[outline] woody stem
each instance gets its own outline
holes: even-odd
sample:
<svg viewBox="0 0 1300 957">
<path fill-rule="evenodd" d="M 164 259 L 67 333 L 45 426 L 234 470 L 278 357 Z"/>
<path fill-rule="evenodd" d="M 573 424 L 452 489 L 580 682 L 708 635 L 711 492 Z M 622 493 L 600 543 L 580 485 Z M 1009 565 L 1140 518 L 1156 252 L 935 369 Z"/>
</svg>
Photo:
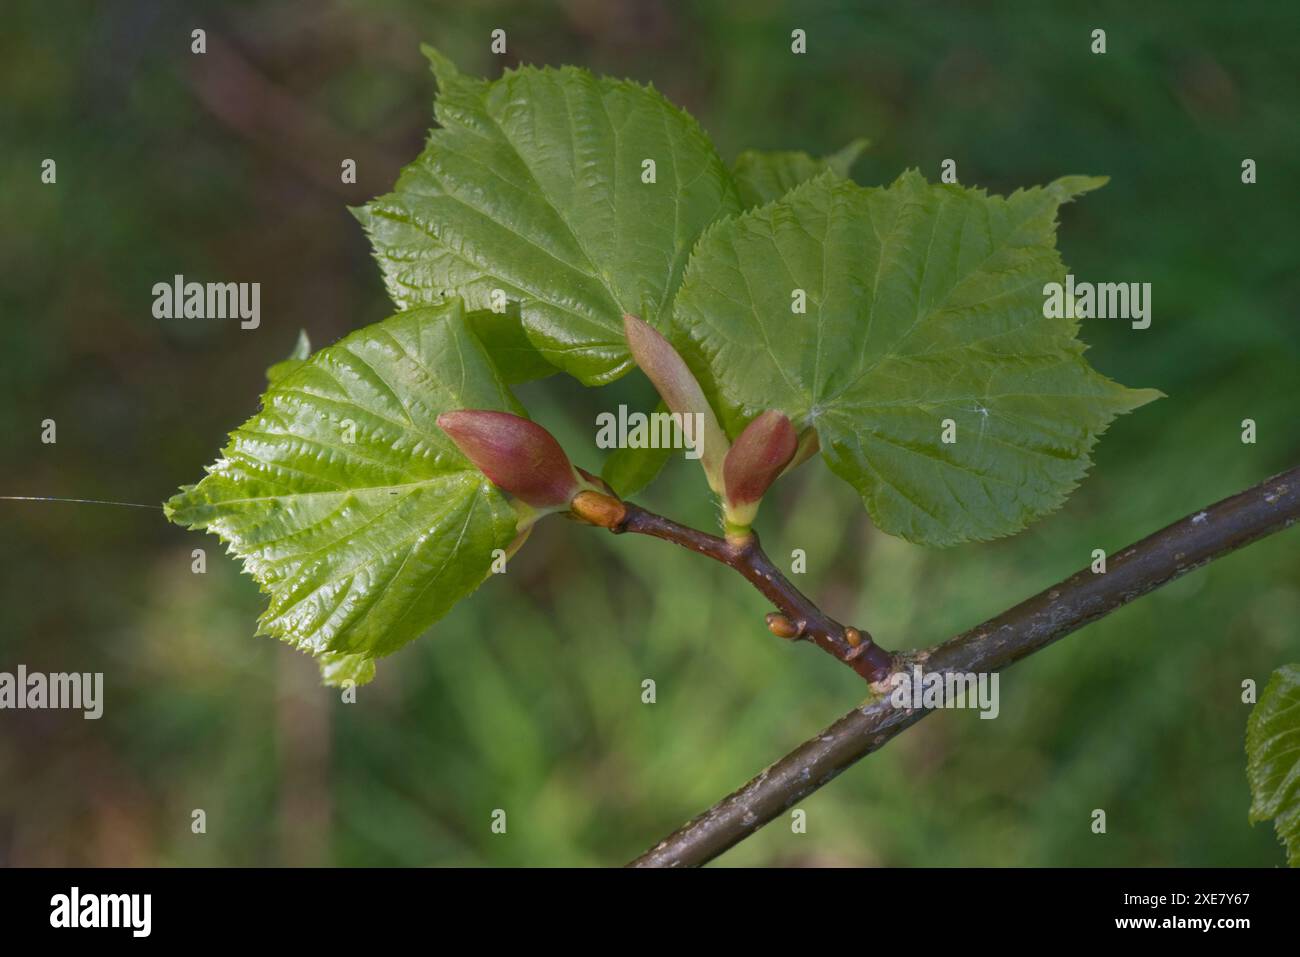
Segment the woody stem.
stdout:
<svg viewBox="0 0 1300 957">
<path fill-rule="evenodd" d="M 573 510 L 578 516 L 608 529 L 615 534 L 634 533 L 666 540 L 715 560 L 737 571 L 771 602 L 793 627 L 792 640 L 808 640 L 850 667 L 869 682 L 882 682 L 892 671 L 893 659 L 891 654 L 878 646 L 866 631 L 845 626 L 829 616 L 794 586 L 764 552 L 755 533 L 751 531 L 744 536 L 723 538 L 689 527 L 630 503 L 622 502 L 594 492 L 583 492 L 573 503 Z"/>
</svg>

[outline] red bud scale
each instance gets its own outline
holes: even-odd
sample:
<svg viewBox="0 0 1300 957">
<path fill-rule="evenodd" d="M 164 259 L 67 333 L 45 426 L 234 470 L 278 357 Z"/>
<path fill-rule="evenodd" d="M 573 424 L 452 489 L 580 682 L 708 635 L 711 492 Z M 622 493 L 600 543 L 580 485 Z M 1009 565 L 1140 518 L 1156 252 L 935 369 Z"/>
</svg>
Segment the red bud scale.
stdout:
<svg viewBox="0 0 1300 957">
<path fill-rule="evenodd" d="M 729 524 L 742 527 L 750 525 L 757 511 L 758 504 L 772 483 L 793 457 L 798 446 L 798 436 L 789 418 L 777 410 L 768 410 L 752 420 L 736 439 L 726 456 L 723 467 L 726 512 Z"/>
<path fill-rule="evenodd" d="M 567 507 L 580 488 L 579 479 L 559 443 L 546 429 L 527 419 L 509 413 L 487 410 L 461 410 L 441 414 L 436 421 L 464 455 L 496 485 L 534 508 L 555 509 Z"/>
</svg>

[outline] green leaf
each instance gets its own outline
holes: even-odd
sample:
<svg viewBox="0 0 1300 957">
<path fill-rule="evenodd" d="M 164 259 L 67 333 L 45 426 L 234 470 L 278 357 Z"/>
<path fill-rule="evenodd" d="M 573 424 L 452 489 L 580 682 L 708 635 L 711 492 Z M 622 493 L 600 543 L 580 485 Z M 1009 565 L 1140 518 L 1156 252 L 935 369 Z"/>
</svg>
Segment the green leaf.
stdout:
<svg viewBox="0 0 1300 957">
<path fill-rule="evenodd" d="M 221 456 L 197 485 L 185 487 L 164 505 L 171 521 L 218 534 L 271 599 L 258 628 L 319 657 L 326 682 L 363 681 L 373 675 L 373 661 L 414 639 L 485 579 L 495 548 L 506 548 L 515 536 L 515 512 L 503 494 L 465 458 L 434 422 L 439 413 L 464 408 L 520 411 L 477 340 L 468 332 L 458 299 L 442 306 L 408 311 L 355 332 L 277 377 L 262 397 L 261 412 L 233 432 Z"/>
<path fill-rule="evenodd" d="M 494 288 L 518 302 L 524 331 L 546 360 L 590 385 L 612 381 L 632 367 L 621 327 L 624 312 L 664 328 L 691 249 L 707 224 L 740 209 L 731 175 L 696 122 L 653 89 L 568 67 L 515 69 L 493 82 L 462 76 L 446 58 L 426 47 L 441 90 L 435 108 L 439 125 L 416 161 L 404 169 L 393 192 L 356 211 L 370 237 L 391 297 L 402 308 L 460 295 L 470 310 L 487 309 Z M 644 160 L 655 161 L 655 183 L 642 182 Z"/>
<path fill-rule="evenodd" d="M 268 383 L 273 383 L 281 377 L 301 365 L 303 361 L 307 359 L 311 351 L 310 341 L 304 328 L 300 331 L 290 355 L 283 360 L 274 364 L 268 368 L 266 374 Z"/>
<path fill-rule="evenodd" d="M 1289 866 L 1300 867 L 1300 664 L 1290 664 L 1275 671 L 1248 719 L 1246 742 L 1247 772 L 1253 799 L 1248 818 L 1251 823 L 1272 819 L 1280 841 L 1286 846 Z"/>
<path fill-rule="evenodd" d="M 848 178 L 853 165 L 869 145 L 869 140 L 859 138 L 854 140 L 835 153 L 820 159 L 801 151 L 744 151 L 737 159 L 732 169 L 742 205 L 746 208 L 762 205 L 780 198 L 791 189 L 830 170 L 841 177 Z"/>
<path fill-rule="evenodd" d="M 1043 287 L 1066 274 L 1055 248 L 1056 211 L 1062 203 L 1105 182 L 1102 178 L 1070 177 L 1004 198 L 954 186 L 931 185 L 913 171 L 886 188 L 864 188 L 827 172 L 779 200 L 714 226 L 695 249 L 678 301 L 678 344 L 719 411 L 728 433 L 765 408 L 782 410 L 801 428 L 812 425 L 830 468 L 856 488 L 879 528 L 915 542 L 940 546 L 1007 535 L 1060 504 L 1088 469 L 1090 449 L 1112 419 L 1159 396 L 1154 390 L 1126 390 L 1089 366 L 1074 320 L 1044 318 Z M 956 423 L 956 443 L 941 442 L 944 420 Z M 794 312 L 794 289 L 807 293 L 806 314 Z"/>
<path fill-rule="evenodd" d="M 620 498 L 629 498 L 639 493 L 654 481 L 673 454 L 674 450 L 666 443 L 657 448 L 621 446 L 613 450 L 605 460 L 601 469 L 601 477 Z M 668 413 L 668 407 L 661 400 L 655 408 L 654 413 Z"/>
<path fill-rule="evenodd" d="M 517 303 L 511 303 L 504 314 L 488 309 L 466 312 L 466 318 L 471 328 L 491 357 L 499 373 L 506 382 L 512 385 L 546 377 L 560 371 L 550 364 L 529 340 L 523 328 Z"/>
</svg>

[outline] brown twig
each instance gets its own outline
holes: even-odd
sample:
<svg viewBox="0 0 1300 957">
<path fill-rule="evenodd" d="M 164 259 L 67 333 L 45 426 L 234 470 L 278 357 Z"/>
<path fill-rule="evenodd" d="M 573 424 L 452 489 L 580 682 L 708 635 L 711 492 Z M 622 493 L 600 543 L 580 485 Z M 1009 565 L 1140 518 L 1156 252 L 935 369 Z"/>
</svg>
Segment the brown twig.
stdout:
<svg viewBox="0 0 1300 957">
<path fill-rule="evenodd" d="M 996 617 L 927 651 L 898 655 L 899 671 L 919 667 L 926 673 L 951 674 L 986 673 L 1001 670 L 1137 598 L 1205 564 L 1295 523 L 1300 517 L 1300 468 L 1294 468 L 1176 522 L 1111 557 L 1106 573 L 1095 574 L 1088 567 Z M 894 706 L 885 694 L 853 710 L 632 862 L 632 866 L 699 866 L 713 859 L 924 717 L 928 711 Z"/>
<path fill-rule="evenodd" d="M 752 531 L 742 537 L 719 537 L 689 527 L 635 505 L 595 492 L 587 491 L 580 494 L 572 504 L 573 512 L 590 523 L 607 528 L 616 534 L 629 533 L 641 534 L 669 541 L 713 559 L 737 571 L 766 597 L 778 610 L 779 616 L 768 615 L 768 627 L 774 633 L 792 640 L 808 640 L 850 667 L 869 682 L 877 682 L 886 678 L 892 670 L 892 656 L 876 644 L 868 632 L 841 624 L 824 613 L 792 584 L 761 548 L 758 538 Z"/>
</svg>

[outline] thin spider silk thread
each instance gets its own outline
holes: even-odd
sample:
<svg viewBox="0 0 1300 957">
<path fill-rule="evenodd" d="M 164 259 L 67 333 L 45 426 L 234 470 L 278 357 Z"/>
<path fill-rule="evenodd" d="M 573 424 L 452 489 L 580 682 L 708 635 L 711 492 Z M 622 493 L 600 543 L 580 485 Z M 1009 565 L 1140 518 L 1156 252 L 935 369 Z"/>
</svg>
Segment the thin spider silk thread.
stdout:
<svg viewBox="0 0 1300 957">
<path fill-rule="evenodd" d="M 161 510 L 163 506 L 157 505 L 121 502 L 117 501 L 54 497 L 34 496 L 0 496 L 0 500 L 15 501 L 38 501 L 104 505 Z"/>
</svg>

